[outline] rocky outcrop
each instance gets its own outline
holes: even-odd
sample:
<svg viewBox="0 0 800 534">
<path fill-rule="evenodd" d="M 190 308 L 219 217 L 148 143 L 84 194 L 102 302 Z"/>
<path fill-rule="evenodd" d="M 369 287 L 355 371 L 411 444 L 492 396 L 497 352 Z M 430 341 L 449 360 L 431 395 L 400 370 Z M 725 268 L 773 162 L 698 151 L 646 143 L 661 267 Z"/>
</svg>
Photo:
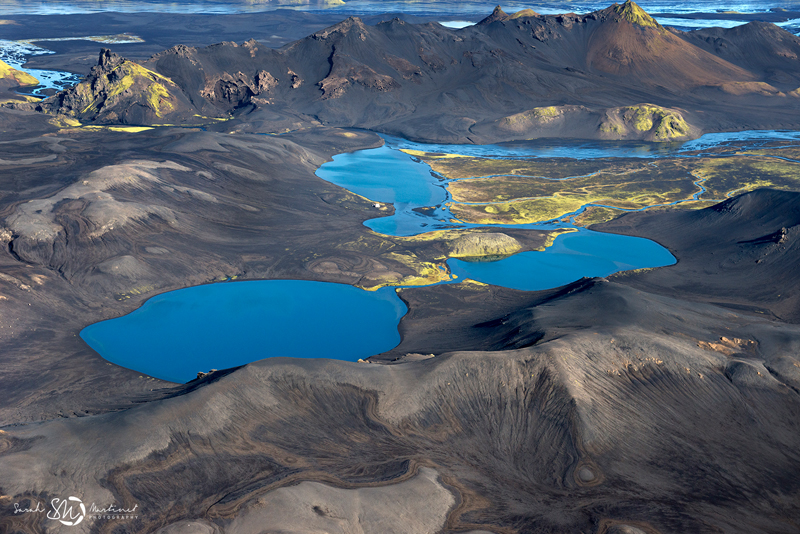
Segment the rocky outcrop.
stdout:
<svg viewBox="0 0 800 534">
<path fill-rule="evenodd" d="M 217 106 L 226 107 L 237 107 L 251 103 L 254 97 L 269 97 L 273 89 L 277 88 L 278 80 L 268 72 L 264 70 L 259 70 L 251 77 L 240 71 L 233 74 L 226 73 L 208 79 L 201 95 L 208 101 Z"/>
<path fill-rule="evenodd" d="M 452 241 L 449 246 L 449 257 L 470 257 L 503 256 L 510 255 L 520 251 L 522 248 L 521 244 L 514 238 L 502 233 L 491 232 L 487 233 L 470 234 L 462 236 Z"/>
<path fill-rule="evenodd" d="M 691 138 L 697 132 L 697 128 L 692 127 L 684 118 L 680 110 L 670 109 L 648 104 L 609 109 L 600 124 L 599 129 L 602 138 L 611 139 L 643 139 L 649 141 L 667 141 Z"/>
<path fill-rule="evenodd" d="M 69 117 L 88 122 L 123 124 L 149 124 L 161 122 L 173 117 L 191 116 L 193 107 L 183 94 L 181 89 L 170 79 L 139 64 L 121 57 L 107 49 L 103 49 L 99 56 L 98 63 L 81 83 L 39 103 L 15 106 L 22 109 L 34 109 L 42 112 Z"/>
</svg>

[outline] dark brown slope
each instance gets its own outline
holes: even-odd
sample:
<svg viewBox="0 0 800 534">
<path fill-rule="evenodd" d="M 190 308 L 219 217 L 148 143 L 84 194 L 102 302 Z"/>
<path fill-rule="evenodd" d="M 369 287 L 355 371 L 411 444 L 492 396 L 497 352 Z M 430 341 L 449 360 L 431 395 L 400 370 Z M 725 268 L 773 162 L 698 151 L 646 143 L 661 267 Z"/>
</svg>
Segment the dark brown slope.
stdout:
<svg viewBox="0 0 800 534">
<path fill-rule="evenodd" d="M 628 214 L 614 221 L 594 227 L 599 230 L 648 237 L 669 248 L 678 259 L 678 265 L 669 269 L 660 269 L 629 279 L 633 286 L 690 300 L 718 303 L 737 309 L 750 309 L 788 321 L 800 323 L 800 265 L 796 259 L 800 253 L 800 193 L 762 189 L 741 195 L 706 209 L 694 211 L 673 211 L 659 214 L 644 212 Z"/>
<path fill-rule="evenodd" d="M 761 22 L 753 22 L 729 29 L 721 28 L 709 28 L 678 34 L 682 39 L 695 45 L 714 55 L 753 73 L 778 89 L 785 92 L 796 90 L 800 85 L 800 38 L 772 24 Z"/>
<path fill-rule="evenodd" d="M 192 392 L 118 413 L 9 428 L 0 437 L 0 484 L 6 508 L 25 499 L 48 502 L 58 491 L 79 490 L 85 502 L 111 502 L 140 509 L 137 520 L 96 522 L 96 532 L 221 532 L 225 533 L 329 531 L 399 533 L 442 531 L 632 533 L 709 532 L 790 534 L 797 531 L 800 376 L 794 346 L 800 339 L 799 329 L 708 305 L 681 302 L 601 280 L 576 284 L 558 297 L 476 328 L 510 335 L 507 345 L 494 352 L 459 352 L 388 366 L 318 360 L 271 359 L 251 364 Z M 426 471 L 431 468 L 447 487 L 422 501 L 404 485 Z M 536 345 L 508 351 L 523 330 L 544 331 L 546 337 Z M 12 531 L 23 521 L 9 512 L 2 524 Z M 732 348 L 719 342 L 719 336 L 737 339 Z M 356 501 L 361 508 L 355 513 L 343 503 Z M 41 528 L 47 520 L 33 516 L 34 528 Z M 427 291 L 452 292 L 460 288 L 443 287 Z M 385 494 L 363 491 L 380 487 Z"/>
<path fill-rule="evenodd" d="M 792 125 L 800 116 L 800 98 L 773 95 L 757 91 L 719 90 L 761 83 L 762 71 L 751 72 L 663 29 L 631 1 L 586 15 L 541 16 L 531 13 L 508 15 L 499 10 L 477 25 L 454 31 L 434 23 L 413 25 L 397 19 L 371 26 L 354 17 L 275 51 L 253 40 L 240 45 L 225 43 L 204 48 L 177 46 L 153 57 L 142 66 L 164 76 L 176 85 L 193 107 L 182 110 L 181 120 L 188 122 L 193 114 L 215 118 L 230 113 L 246 119 L 250 131 L 280 131 L 289 122 L 370 128 L 415 138 L 473 142 L 548 136 L 652 139 L 661 122 L 674 121 L 676 126 L 658 140 L 696 136 L 702 129 L 734 129 Z M 642 103 L 655 104 L 647 112 L 655 124 L 651 130 L 636 129 L 634 116 Z M 113 116 L 80 112 L 86 120 L 113 122 Z M 41 108 L 54 113 L 60 108 L 51 100 Z M 789 58 L 772 59 L 793 69 Z M 557 106 L 542 117 L 537 109 Z M 517 114 L 528 112 L 531 116 L 521 121 Z"/>
<path fill-rule="evenodd" d="M 2 384 L 4 426 L 0 435 L 0 531 L 38 532 L 49 523 L 43 516 L 13 514 L 13 504 L 79 494 L 87 504 L 138 506 L 137 520 L 96 520 L 94 532 L 272 532 L 335 531 L 344 522 L 370 532 L 581 532 L 595 534 L 695 532 L 796 533 L 799 504 L 800 329 L 751 308 L 782 306 L 783 285 L 796 289 L 798 194 L 757 191 L 700 212 L 643 214 L 619 219 L 669 245 L 681 261 L 673 267 L 606 280 L 584 280 L 554 292 L 528 293 L 463 284 L 402 291 L 411 311 L 402 324 L 404 349 L 436 357 L 408 357 L 393 365 L 307 360 L 269 359 L 179 390 L 107 364 L 72 337 L 83 323 L 127 311 L 144 298 L 130 290 L 159 281 L 161 290 L 234 274 L 256 277 L 334 279 L 309 270 L 308 256 L 322 253 L 367 270 L 374 253 L 336 247 L 364 230 L 360 221 L 373 214 L 368 204 L 312 177 L 312 171 L 327 155 L 376 142 L 372 135 L 326 130 L 277 136 L 236 136 L 183 129 L 163 129 L 137 134 L 53 131 L 49 135 L 2 145 L 21 171 L 2 175 L 6 250 L 0 254 L 2 327 Z M 724 307 L 711 303 L 714 292 L 728 299 Z M 67 419 L 39 422 L 60 410 Z"/>
<path fill-rule="evenodd" d="M 0 134 L 4 162 L 14 171 L 0 174 L 0 425 L 109 411 L 158 396 L 173 386 L 107 363 L 76 336 L 87 325 L 133 311 L 148 298 L 165 291 L 228 279 L 302 279 L 341 283 L 367 287 L 418 275 L 418 260 L 440 258 L 448 248 L 443 241 L 418 242 L 375 235 L 362 224 L 364 220 L 392 213 L 315 176 L 314 171 L 332 154 L 378 146 L 382 141 L 373 134 L 320 128 L 280 136 L 233 135 L 182 128 L 161 128 L 135 133 L 104 130 L 60 129 L 45 121 L 46 116 L 0 111 L 0 125 L 11 134 Z M 509 232 L 529 249 L 543 245 L 546 234 L 532 231 Z"/>
</svg>

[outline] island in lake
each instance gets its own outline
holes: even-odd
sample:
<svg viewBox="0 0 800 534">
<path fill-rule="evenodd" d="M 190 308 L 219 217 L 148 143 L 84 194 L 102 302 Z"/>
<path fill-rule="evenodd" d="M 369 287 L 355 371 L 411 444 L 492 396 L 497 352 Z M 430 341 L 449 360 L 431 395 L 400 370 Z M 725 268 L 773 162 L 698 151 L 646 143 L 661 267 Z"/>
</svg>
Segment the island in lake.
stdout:
<svg viewBox="0 0 800 534">
<path fill-rule="evenodd" d="M 690 13 L 679 7 L 652 15 L 630 0 L 584 13 L 539 13 L 535 9 L 470 11 L 408 4 L 408 12 L 383 14 L 360 0 L 269 11 L 222 2 L 212 15 L 187 2 L 164 14 L 162 4 L 119 2 L 119 13 L 47 14 L 9 10 L 0 28 L 0 532 L 182 533 L 507 533 L 664 534 L 676 532 L 797 533 L 800 525 L 800 38 L 791 32 L 792 10 Z M 706 21 L 742 22 L 709 28 Z M 89 9 L 77 0 L 63 9 Z"/>
</svg>

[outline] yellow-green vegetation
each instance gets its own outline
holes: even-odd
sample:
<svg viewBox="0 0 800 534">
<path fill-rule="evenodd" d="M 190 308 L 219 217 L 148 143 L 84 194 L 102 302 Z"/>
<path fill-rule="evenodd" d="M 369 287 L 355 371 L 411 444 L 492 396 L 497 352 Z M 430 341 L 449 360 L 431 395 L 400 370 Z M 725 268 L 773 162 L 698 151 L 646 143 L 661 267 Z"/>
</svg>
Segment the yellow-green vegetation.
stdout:
<svg viewBox="0 0 800 534">
<path fill-rule="evenodd" d="M 502 161 L 503 166 L 515 162 L 518 169 L 527 171 L 524 176 L 512 175 L 456 181 L 448 185 L 454 201 L 476 203 L 499 203 L 516 200 L 538 200 L 559 195 L 562 203 L 568 197 L 573 197 L 582 204 L 601 201 L 626 209 L 690 198 L 697 190 L 689 171 L 690 162 L 678 159 L 650 162 L 627 160 L 617 163 L 594 160 L 575 161 L 574 170 L 592 170 L 574 178 L 556 180 L 543 178 L 550 162 L 529 161 Z M 560 173 L 569 173 L 574 163 L 562 159 Z"/>
<path fill-rule="evenodd" d="M 414 253 L 408 252 L 400 253 L 392 252 L 381 255 L 380 257 L 390 260 L 396 261 L 415 271 L 414 275 L 407 276 L 399 280 L 387 280 L 375 286 L 366 287 L 363 289 L 375 290 L 381 287 L 390 286 L 420 286 L 429 285 L 444 281 L 448 281 L 453 279 L 447 267 L 444 263 L 438 263 L 421 260 Z"/>
<path fill-rule="evenodd" d="M 21 102 L 25 102 L 30 103 L 39 102 L 42 100 L 41 98 L 28 95 L 14 94 L 10 94 L 2 100 L 0 100 L 0 104 L 8 103 Z"/>
<path fill-rule="evenodd" d="M 105 92 L 95 96 L 88 81 L 81 82 L 75 88 L 77 94 L 82 100 L 80 115 L 97 112 L 102 107 L 114 106 L 119 96 L 130 94 L 134 86 L 140 87 L 140 103 L 150 108 L 159 118 L 175 109 L 175 98 L 166 87 L 178 88 L 170 79 L 128 60 L 124 60 L 104 77 Z"/>
<path fill-rule="evenodd" d="M 715 203 L 729 195 L 766 186 L 800 191 L 800 163 L 778 158 L 800 158 L 800 148 L 790 147 L 783 148 L 779 146 L 747 152 L 721 152 L 718 156 L 647 158 L 614 158 L 583 160 L 560 158 L 534 158 L 527 160 L 494 159 L 471 157 L 447 157 L 441 154 L 413 153 L 446 177 L 462 177 L 449 185 L 454 201 L 449 207 L 460 220 L 481 224 L 519 224 L 558 219 L 589 204 L 583 213 L 575 218 L 576 225 L 585 226 L 610 220 L 621 214 L 623 209 L 700 209 Z M 369 252 L 379 262 L 363 278 L 361 284 L 366 288 L 427 285 L 453 279 L 445 264 L 446 258 L 457 257 L 484 260 L 507 256 L 531 248 L 520 236 L 478 229 L 460 229 L 435 231 L 408 237 L 386 236 L 370 232 L 338 247 L 343 250 L 361 253 Z M 548 233 L 546 241 L 538 250 L 551 246 L 559 234 L 575 229 L 563 229 Z M 692 199 L 700 190 L 695 183 L 702 183 L 707 190 L 698 201 Z M 676 201 L 682 202 L 673 206 L 664 206 Z M 469 179 L 465 176 L 488 176 Z"/>
<path fill-rule="evenodd" d="M 543 177 L 558 179 L 587 175 L 598 171 L 599 167 L 596 163 L 590 160 L 541 159 L 531 160 L 503 160 L 475 157 L 444 158 L 421 153 L 417 156 L 424 161 L 436 172 L 450 179 L 460 179 L 484 176 L 503 175 L 519 175 Z M 630 164 L 625 163 L 615 164 L 608 168 L 615 172 L 632 168 Z M 451 188 L 457 184 L 450 184 Z"/>
<path fill-rule="evenodd" d="M 614 6 L 614 11 L 622 18 L 627 21 L 640 26 L 646 27 L 661 28 L 661 27 L 654 19 L 635 3 L 630 0 L 626 0 L 623 4 Z"/>
<path fill-rule="evenodd" d="M 459 180 L 448 185 L 454 202 L 450 207 L 453 214 L 461 220 L 482 224 L 502 223 L 507 224 L 521 224 L 554 219 L 575 211 L 585 204 L 594 203 L 620 208 L 631 209 L 689 199 L 698 189 L 690 172 L 691 159 L 666 159 L 653 162 L 635 159 L 621 160 L 570 160 L 566 159 L 498 160 L 483 158 L 467 158 L 458 160 L 437 160 L 427 161 L 436 171 L 450 178 L 498 173 L 502 176 Z"/>
<path fill-rule="evenodd" d="M 450 208 L 453 214 L 461 220 L 476 224 L 525 224 L 554 219 L 578 209 L 587 202 L 587 200 L 568 196 L 557 195 L 550 198 L 485 205 L 478 205 L 452 204 Z"/>
<path fill-rule="evenodd" d="M 90 125 L 82 127 L 83 130 L 94 131 L 106 131 L 119 132 L 136 133 L 140 132 L 154 129 L 153 127 L 131 126 L 107 126 Z"/>
<path fill-rule="evenodd" d="M 340 250 L 371 254 L 380 264 L 367 272 L 359 285 L 363 288 L 372 290 L 388 286 L 415 286 L 428 285 L 453 279 L 445 263 L 448 258 L 455 257 L 467 258 L 475 260 L 492 260 L 508 256 L 524 250 L 532 250 L 513 237 L 497 232 L 488 232 L 484 229 L 463 229 L 440 230 L 414 236 L 401 237 L 384 235 L 371 232 L 361 235 L 353 241 L 343 243 L 337 246 Z M 552 244 L 557 236 L 575 229 L 559 229 L 546 234 L 546 241 L 535 250 L 543 250 Z M 413 274 L 406 274 L 410 268 Z M 406 269 L 398 268 L 398 263 Z"/>
<path fill-rule="evenodd" d="M 174 104 L 170 101 L 171 96 L 167 90 L 162 84 L 155 82 L 148 87 L 145 91 L 145 97 L 148 104 L 160 119 L 163 115 L 174 110 Z"/>
<path fill-rule="evenodd" d="M 65 115 L 58 115 L 48 120 L 51 125 L 61 128 L 71 128 L 80 127 L 81 125 L 80 121 Z"/>
<path fill-rule="evenodd" d="M 477 281 L 469 278 L 465 278 L 458 283 L 456 287 L 462 289 L 473 290 L 483 290 L 489 287 L 489 284 Z"/>
<path fill-rule="evenodd" d="M 515 19 L 519 18 L 539 16 L 539 13 L 536 12 L 529 8 L 527 8 L 516 12 L 510 15 L 510 19 Z"/>
<path fill-rule="evenodd" d="M 221 117 L 209 117 L 197 114 L 195 114 L 192 116 L 201 118 L 206 120 L 217 121 L 225 121 L 229 120 L 233 117 L 231 116 L 225 117 L 219 118 Z"/>
<path fill-rule="evenodd" d="M 499 126 L 505 130 L 522 131 L 532 127 L 545 125 L 553 122 L 559 117 L 563 115 L 563 110 L 555 106 L 539 107 L 523 112 L 505 117 L 499 121 Z"/>
<path fill-rule="evenodd" d="M 709 192 L 704 197 L 721 199 L 729 195 L 737 194 L 763 187 L 768 187 L 786 190 L 800 190 L 800 163 L 792 162 L 777 158 L 762 156 L 743 156 L 723 158 L 704 158 L 698 161 L 697 167 L 693 170 L 693 174 L 700 178 L 706 178 L 703 184 Z M 783 150 L 775 152 L 783 155 Z"/>
<path fill-rule="evenodd" d="M 577 232 L 578 230 L 574 228 L 562 228 L 547 232 L 545 243 L 541 246 L 533 250 L 538 251 L 543 251 L 553 245 L 553 244 L 557 237 L 563 234 Z"/>
<path fill-rule="evenodd" d="M 601 123 L 599 128 L 601 133 L 605 134 L 609 138 L 622 138 L 626 136 L 633 130 L 639 135 L 643 134 L 646 139 L 656 141 L 666 141 L 688 137 L 691 133 L 691 127 L 685 120 L 679 111 L 648 104 L 638 105 L 612 109 L 607 112 L 606 117 Z"/>
<path fill-rule="evenodd" d="M 421 158 L 437 172 L 448 178 L 459 178 L 447 185 L 454 201 L 450 206 L 452 213 L 462 221 L 479 224 L 523 224 L 561 218 L 587 204 L 603 205 L 590 207 L 575 219 L 576 224 L 585 226 L 609 220 L 619 215 L 623 209 L 656 208 L 660 205 L 681 201 L 678 207 L 685 209 L 699 209 L 729 196 L 761 187 L 800 190 L 800 164 L 769 155 L 800 159 L 800 149 L 778 147 L 721 157 L 641 159 L 618 159 L 573 160 L 562 158 L 537 158 L 529 160 L 497 160 L 476 157 L 444 158 L 422 154 Z M 697 202 L 691 197 L 700 191 L 694 182 L 700 182 L 707 190 Z M 469 176 L 489 176 L 469 180 Z"/>
<path fill-rule="evenodd" d="M 463 155 L 453 154 L 431 153 L 427 152 L 409 149 L 401 149 L 401 151 L 405 153 L 422 159 L 423 157 L 427 160 L 428 159 L 440 159 L 459 158 L 468 157 Z"/>
<path fill-rule="evenodd" d="M 33 76 L 23 71 L 21 71 L 12 67 L 0 59 L 0 79 L 13 79 L 19 86 L 31 86 L 39 84 L 39 80 Z"/>
<path fill-rule="evenodd" d="M 735 153 L 739 155 L 775 156 L 800 161 L 800 148 L 795 147 L 790 145 L 791 146 L 784 146 L 773 148 L 753 150 L 749 150 Z"/>
<path fill-rule="evenodd" d="M 600 128 L 600 132 L 606 134 L 610 134 L 615 137 L 621 137 L 627 134 L 627 129 L 620 123 L 608 120 L 601 123 Z"/>
<path fill-rule="evenodd" d="M 609 221 L 624 213 L 622 210 L 608 208 L 596 206 L 589 206 L 584 211 L 584 212 L 574 218 L 574 223 L 578 226 L 582 226 L 587 227 L 591 225 Z"/>
<path fill-rule="evenodd" d="M 648 272 L 656 270 L 655 268 L 638 268 L 640 269 L 625 270 L 613 273 L 607 276 L 608 279 L 628 277 L 629 276 Z"/>
<path fill-rule="evenodd" d="M 523 246 L 514 238 L 502 233 L 471 233 L 452 240 L 449 244 L 448 256 L 455 258 L 493 256 L 508 256 L 520 251 Z"/>
<path fill-rule="evenodd" d="M 157 287 L 153 285 L 141 285 L 133 288 L 126 292 L 119 294 L 115 296 L 116 300 L 120 301 L 128 299 L 148 293 L 154 291 Z"/>
</svg>

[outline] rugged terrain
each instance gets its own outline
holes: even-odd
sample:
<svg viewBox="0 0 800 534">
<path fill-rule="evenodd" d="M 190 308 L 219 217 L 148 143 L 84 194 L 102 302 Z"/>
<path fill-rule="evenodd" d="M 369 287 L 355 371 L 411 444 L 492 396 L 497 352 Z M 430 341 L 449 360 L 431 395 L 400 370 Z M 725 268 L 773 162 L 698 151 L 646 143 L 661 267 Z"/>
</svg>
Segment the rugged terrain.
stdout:
<svg viewBox="0 0 800 534">
<path fill-rule="evenodd" d="M 684 34 L 661 28 L 631 2 L 585 16 L 494 13 L 479 25 L 461 31 L 394 21 L 371 26 L 353 18 L 275 51 L 255 42 L 198 48 L 179 46 L 139 63 L 105 51 L 84 83 L 39 105 L 40 111 L 0 108 L 0 532 L 133 532 L 190 533 L 308 532 L 665 534 L 674 532 L 795 534 L 800 528 L 800 291 L 800 192 L 759 189 L 704 209 L 634 212 L 592 228 L 652 238 L 670 249 L 679 262 L 669 267 L 588 279 L 548 291 L 524 292 L 471 282 L 401 289 L 409 311 L 400 323 L 401 345 L 366 362 L 274 358 L 207 374 L 187 384 L 166 383 L 111 364 L 89 349 L 77 335 L 85 325 L 130 312 L 156 293 L 226 279 L 308 279 L 370 287 L 435 283 L 443 258 L 538 249 L 553 235 L 540 231 L 488 228 L 399 239 L 372 233 L 361 223 L 393 211 L 319 179 L 313 172 L 334 154 L 380 145 L 374 133 L 330 126 L 361 126 L 420 138 L 472 141 L 554 135 L 658 139 L 660 130 L 691 137 L 706 129 L 738 129 L 760 125 L 796 127 L 797 39 L 767 25 Z M 77 526 L 65 526 L 41 513 L 14 513 L 71 496 L 82 498 L 90 515 Z M 91 511 L 90 504 L 131 510 L 115 517 Z"/>
<path fill-rule="evenodd" d="M 703 132 L 736 129 L 795 128 L 800 104 L 798 58 L 800 39 L 772 24 L 755 22 L 729 30 L 682 32 L 664 28 L 631 1 L 586 15 L 539 15 L 529 10 L 509 15 L 499 8 L 478 24 L 457 31 L 435 23 L 415 24 L 396 19 L 371 26 L 355 16 L 276 50 L 253 39 L 240 44 L 227 42 L 207 47 L 175 46 L 140 63 L 129 63 L 106 52 L 83 84 L 32 107 L 51 114 L 61 114 L 94 124 L 134 124 L 195 123 L 234 116 L 242 120 L 240 131 L 277 132 L 308 125 L 357 126 L 418 139 L 477 143 L 541 137 L 666 140 L 692 138 Z M 114 71 L 119 62 L 167 78 L 163 91 L 131 83 Z"/>
<path fill-rule="evenodd" d="M 800 193 L 779 193 L 786 215 L 765 217 L 761 207 L 772 204 L 776 192 L 758 191 L 706 210 L 673 216 L 670 226 L 672 242 L 679 264 L 647 274 L 577 282 L 558 291 L 527 293 L 488 287 L 442 286 L 403 291 L 412 311 L 403 322 L 404 342 L 393 365 L 278 359 L 264 360 L 226 374 L 213 375 L 173 396 L 124 411 L 4 429 L 2 475 L 6 503 L 45 501 L 79 487 L 84 501 L 139 508 L 136 520 L 94 520 L 92 531 L 250 532 L 255 524 L 270 531 L 302 532 L 321 530 L 403 532 L 457 531 L 506 532 L 797 532 L 797 463 L 800 362 L 796 359 L 800 330 L 794 325 L 737 305 L 759 290 L 774 295 L 758 302 L 762 311 L 779 310 L 787 303 L 775 294 L 777 284 L 792 286 L 792 278 L 780 280 L 759 274 L 762 264 L 751 261 L 738 268 L 752 283 L 742 288 L 738 277 L 696 270 L 697 242 L 725 266 L 742 255 L 763 253 L 775 231 L 789 228 L 766 264 L 776 269 L 797 263 L 796 216 Z M 647 281 L 662 272 L 700 288 L 692 301 L 673 298 L 672 290 Z M 715 229 L 735 213 L 741 220 L 720 247 L 711 246 Z M 670 213 L 628 218 L 642 234 Z M 48 525 L 7 517 L 10 530 L 35 531 Z M 728 297 L 724 303 L 703 291 L 709 285 Z M 403 353 L 421 347 L 437 351 L 437 356 Z M 462 313 L 448 317 L 440 312 L 453 309 Z"/>
</svg>

